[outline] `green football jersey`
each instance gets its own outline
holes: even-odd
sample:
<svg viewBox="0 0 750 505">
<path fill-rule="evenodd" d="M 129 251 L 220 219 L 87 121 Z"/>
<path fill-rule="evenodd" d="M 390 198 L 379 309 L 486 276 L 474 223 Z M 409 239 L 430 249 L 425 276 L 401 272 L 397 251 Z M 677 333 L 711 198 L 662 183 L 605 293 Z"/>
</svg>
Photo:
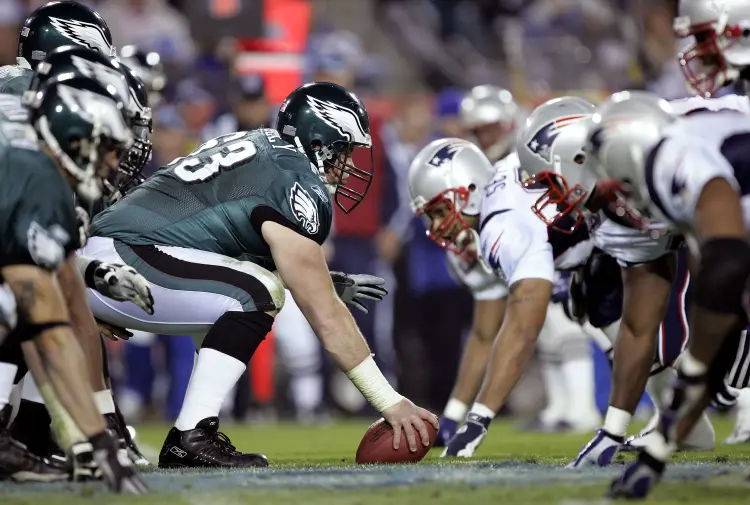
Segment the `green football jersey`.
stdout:
<svg viewBox="0 0 750 505">
<path fill-rule="evenodd" d="M 34 73 L 32 69 L 23 67 L 18 65 L 7 65 L 0 67 L 0 93 L 20 96 L 28 89 L 33 77 Z"/>
<path fill-rule="evenodd" d="M 161 169 L 122 199 L 96 217 L 92 225 L 92 236 L 110 237 L 131 245 L 167 245 L 208 251 L 255 263 L 270 269 L 275 269 L 268 246 L 261 234 L 261 225 L 266 221 L 277 221 L 322 245 L 331 230 L 332 216 L 331 196 L 307 157 L 281 138 L 274 129 L 259 129 L 249 132 L 238 132 L 210 140 L 185 157 L 179 158 Z"/>
<path fill-rule="evenodd" d="M 69 255 L 80 247 L 80 239 L 73 202 L 73 191 L 50 157 L 40 149 L 35 130 L 25 121 L 15 122 L 0 117 L 0 215 L 5 216 L 0 222 L 0 266 L 31 264 L 52 270 L 58 269 Z"/>
</svg>

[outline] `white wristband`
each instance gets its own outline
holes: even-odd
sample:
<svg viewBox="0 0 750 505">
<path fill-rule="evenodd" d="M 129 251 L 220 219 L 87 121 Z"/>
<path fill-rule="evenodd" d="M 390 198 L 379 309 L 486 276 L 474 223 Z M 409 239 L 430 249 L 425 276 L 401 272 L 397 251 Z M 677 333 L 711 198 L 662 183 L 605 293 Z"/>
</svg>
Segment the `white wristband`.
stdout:
<svg viewBox="0 0 750 505">
<path fill-rule="evenodd" d="M 372 356 L 368 356 L 365 360 L 348 372 L 347 376 L 367 400 L 379 413 L 391 407 L 403 399 L 403 397 L 395 391 L 379 369 Z"/>
</svg>

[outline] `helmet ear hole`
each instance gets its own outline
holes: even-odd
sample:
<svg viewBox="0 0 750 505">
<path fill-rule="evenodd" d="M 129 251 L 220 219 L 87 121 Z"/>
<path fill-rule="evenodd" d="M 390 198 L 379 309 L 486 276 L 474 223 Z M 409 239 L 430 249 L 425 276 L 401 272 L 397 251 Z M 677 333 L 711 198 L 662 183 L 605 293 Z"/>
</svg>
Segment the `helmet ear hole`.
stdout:
<svg viewBox="0 0 750 505">
<path fill-rule="evenodd" d="M 476 191 L 477 188 L 475 184 L 474 183 L 470 183 L 472 184 L 469 184 L 468 189 L 471 193 L 472 192 Z"/>
<path fill-rule="evenodd" d="M 586 160 L 586 156 L 583 152 L 576 154 L 573 160 L 576 164 L 582 165 L 584 164 Z"/>
</svg>

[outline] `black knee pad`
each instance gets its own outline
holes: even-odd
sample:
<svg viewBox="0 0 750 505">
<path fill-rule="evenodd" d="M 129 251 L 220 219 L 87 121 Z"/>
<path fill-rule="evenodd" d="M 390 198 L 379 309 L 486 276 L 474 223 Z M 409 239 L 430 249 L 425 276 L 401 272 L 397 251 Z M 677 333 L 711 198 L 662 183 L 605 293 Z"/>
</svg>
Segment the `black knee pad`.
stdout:
<svg viewBox="0 0 750 505">
<path fill-rule="evenodd" d="M 255 351 L 271 330 L 274 318 L 263 312 L 236 312 L 232 311 L 224 314 L 216 321 L 209 331 L 201 345 L 201 349 L 210 348 L 233 357 L 243 363 L 248 363 L 252 357 Z"/>
<path fill-rule="evenodd" d="M 694 282 L 693 299 L 697 307 L 723 314 L 734 314 L 745 318 L 746 314 L 743 305 L 743 300 L 750 275 L 750 243 L 743 239 L 735 238 L 720 238 L 709 240 L 701 246 L 701 265 Z"/>
<path fill-rule="evenodd" d="M 584 304 L 589 322 L 596 328 L 604 328 L 622 317 L 623 292 L 622 275 L 621 268 L 615 259 L 603 253 L 594 254 L 584 268 L 583 282 Z"/>
</svg>

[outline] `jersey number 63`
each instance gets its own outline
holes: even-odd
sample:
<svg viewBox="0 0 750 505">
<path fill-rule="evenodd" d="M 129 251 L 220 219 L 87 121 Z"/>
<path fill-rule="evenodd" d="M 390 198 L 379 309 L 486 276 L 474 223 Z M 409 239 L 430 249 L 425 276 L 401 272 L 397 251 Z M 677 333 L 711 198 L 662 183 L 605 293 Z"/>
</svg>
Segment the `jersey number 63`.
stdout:
<svg viewBox="0 0 750 505">
<path fill-rule="evenodd" d="M 257 152 L 257 148 L 253 142 L 247 139 L 239 140 L 248 134 L 243 131 L 215 138 L 206 142 L 184 157 L 178 158 L 165 167 L 173 169 L 174 176 L 187 183 L 197 183 L 207 181 L 219 175 L 222 170 L 227 171 L 231 170 L 253 158 Z"/>
</svg>

